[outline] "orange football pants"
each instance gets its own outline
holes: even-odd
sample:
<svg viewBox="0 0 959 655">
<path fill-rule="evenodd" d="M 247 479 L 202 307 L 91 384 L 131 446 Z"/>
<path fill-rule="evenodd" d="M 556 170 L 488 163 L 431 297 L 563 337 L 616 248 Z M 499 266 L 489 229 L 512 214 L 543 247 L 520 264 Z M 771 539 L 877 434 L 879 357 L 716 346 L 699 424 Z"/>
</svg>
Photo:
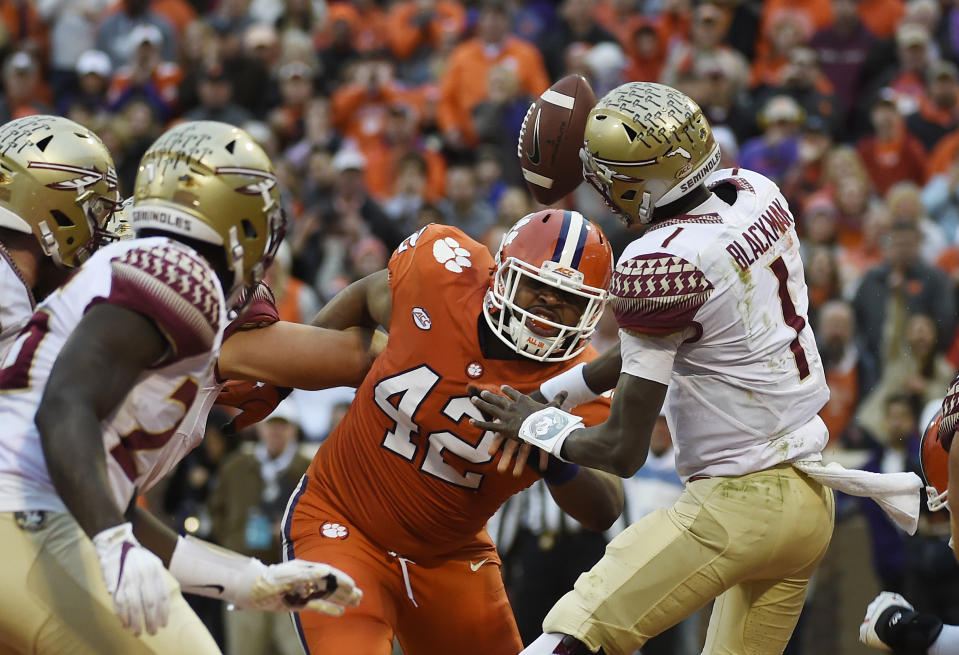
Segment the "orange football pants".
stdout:
<svg viewBox="0 0 959 655">
<path fill-rule="evenodd" d="M 343 616 L 336 618 L 313 612 L 301 612 L 293 616 L 307 655 L 326 653 L 353 653 L 367 655 L 391 655 L 394 634 L 406 655 L 436 655 L 440 653 L 456 653 L 460 655 L 515 655 L 524 648 L 506 594 L 495 551 L 489 548 L 489 556 L 451 557 L 428 569 L 374 544 L 357 529 L 345 514 L 335 509 L 317 494 L 310 494 L 305 476 L 290 502 L 284 524 L 285 556 L 330 564 L 351 576 L 364 594 L 360 607 L 347 609 Z"/>
</svg>

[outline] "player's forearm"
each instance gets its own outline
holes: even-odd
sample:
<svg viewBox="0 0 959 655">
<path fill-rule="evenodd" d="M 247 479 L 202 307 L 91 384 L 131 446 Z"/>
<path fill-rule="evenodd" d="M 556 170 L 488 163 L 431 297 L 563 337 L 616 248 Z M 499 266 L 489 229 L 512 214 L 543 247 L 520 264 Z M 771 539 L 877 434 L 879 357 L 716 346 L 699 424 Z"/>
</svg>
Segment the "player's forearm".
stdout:
<svg viewBox="0 0 959 655">
<path fill-rule="evenodd" d="M 141 544 L 150 550 L 160 558 L 165 566 L 169 568 L 170 562 L 177 543 L 177 534 L 147 511 L 141 507 L 133 505 L 127 513 L 127 517 L 133 525 L 134 534 Z"/>
<path fill-rule="evenodd" d="M 59 496 L 87 535 L 91 538 L 106 529 L 124 523 L 122 511 L 116 504 L 110 489 L 99 421 L 90 408 L 49 396 L 44 397 L 35 418 L 40 434 L 41 443 L 51 480 Z"/>
<path fill-rule="evenodd" d="M 615 475 L 587 468 L 580 468 L 579 472 L 569 481 L 559 485 L 548 485 L 551 494 L 556 502 L 565 512 L 578 521 L 587 529 L 601 531 L 608 529 L 622 512 L 624 499 L 621 479 Z"/>
<path fill-rule="evenodd" d="M 666 391 L 666 386 L 655 382 L 623 373 L 615 388 L 609 418 L 604 423 L 572 432 L 562 446 L 562 458 L 580 465 L 609 472 L 622 477 L 631 477 L 646 461 L 652 429 L 659 414 Z"/>
<path fill-rule="evenodd" d="M 597 358 L 586 364 L 583 373 L 583 377 L 588 387 L 598 395 L 616 387 L 620 373 L 622 362 L 618 343 L 608 349 Z"/>
<path fill-rule="evenodd" d="M 266 382 L 279 386 L 312 390 L 337 386 L 356 386 L 361 382 L 376 355 L 372 345 L 373 331 L 369 329 L 332 330 L 281 321 L 260 329 L 242 331 L 233 335 L 223 344 L 218 360 L 218 369 L 221 377 L 228 379 L 242 379 Z"/>
</svg>

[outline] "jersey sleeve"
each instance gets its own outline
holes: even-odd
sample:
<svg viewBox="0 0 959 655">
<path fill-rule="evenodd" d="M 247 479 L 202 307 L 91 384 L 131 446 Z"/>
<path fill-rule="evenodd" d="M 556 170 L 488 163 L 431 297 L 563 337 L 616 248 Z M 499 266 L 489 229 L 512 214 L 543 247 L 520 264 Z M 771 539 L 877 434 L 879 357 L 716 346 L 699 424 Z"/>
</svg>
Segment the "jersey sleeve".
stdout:
<svg viewBox="0 0 959 655">
<path fill-rule="evenodd" d="M 101 300 L 141 313 L 152 320 L 171 345 L 172 354 L 165 363 L 203 353 L 212 348 L 220 328 L 221 305 L 219 284 L 208 264 L 198 256 L 174 245 L 131 249 L 111 261 L 111 284 L 109 296 Z"/>
<path fill-rule="evenodd" d="M 681 257 L 662 252 L 642 255 L 624 260 L 616 266 L 610 285 L 611 304 L 619 326 L 623 330 L 650 335 L 664 335 L 683 330 L 694 323 L 694 317 L 715 289 L 701 270 Z"/>
<path fill-rule="evenodd" d="M 472 288 L 477 278 L 488 279 L 493 267 L 492 257 L 486 247 L 472 239 L 457 228 L 448 225 L 430 224 L 404 240 L 393 253 L 389 262 L 390 287 L 395 300 L 400 289 L 408 289 L 417 294 L 422 294 L 441 286 L 454 292 L 457 287 Z"/>
</svg>

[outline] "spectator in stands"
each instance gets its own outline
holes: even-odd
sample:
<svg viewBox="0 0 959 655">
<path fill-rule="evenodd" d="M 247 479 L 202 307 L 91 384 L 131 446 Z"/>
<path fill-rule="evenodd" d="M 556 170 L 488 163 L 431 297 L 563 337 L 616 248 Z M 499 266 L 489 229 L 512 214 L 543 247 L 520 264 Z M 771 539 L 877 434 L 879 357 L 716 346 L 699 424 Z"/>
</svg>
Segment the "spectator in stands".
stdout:
<svg viewBox="0 0 959 655">
<path fill-rule="evenodd" d="M 227 457 L 219 468 L 209 501 L 213 537 L 218 543 L 239 553 L 256 557 L 266 564 L 282 562 L 281 541 L 281 522 L 288 499 L 309 466 L 310 460 L 298 452 L 299 422 L 292 400 L 286 400 L 266 419 L 252 426 L 258 441 L 252 448 L 241 448 Z M 302 652 L 296 632 L 289 616 L 281 613 L 246 610 L 233 610 L 225 613 L 226 650 L 227 655 L 257 655 L 268 652 L 284 655 L 297 655 Z"/>
<path fill-rule="evenodd" d="M 934 175 L 928 182 L 922 192 L 922 203 L 925 210 L 944 232 L 947 240 L 951 243 L 955 243 L 959 234 L 959 160 L 950 167 L 947 172 Z"/>
<path fill-rule="evenodd" d="M 658 81 L 661 77 L 661 72 L 666 59 L 666 43 L 656 28 L 655 22 L 648 19 L 640 19 L 632 24 L 630 31 L 625 36 L 623 47 L 628 59 L 624 75 L 628 81 Z"/>
<path fill-rule="evenodd" d="M 895 37 L 896 53 L 896 63 L 890 68 L 879 72 L 872 84 L 863 91 L 863 97 L 866 103 L 884 88 L 891 88 L 898 110 L 903 116 L 911 114 L 918 109 L 921 99 L 926 94 L 926 75 L 935 60 L 929 35 L 925 28 L 915 23 L 904 23 L 897 28 Z"/>
<path fill-rule="evenodd" d="M 864 274 L 853 300 L 856 315 L 856 322 L 861 342 L 869 354 L 884 366 L 896 353 L 890 349 L 895 342 L 891 337 L 893 327 L 902 316 L 923 313 L 934 317 L 937 334 L 952 334 L 955 324 L 955 301 L 950 281 L 944 273 L 922 262 L 919 255 L 920 231 L 915 222 L 899 220 L 892 223 L 884 242 L 884 261 Z"/>
<path fill-rule="evenodd" d="M 150 0 L 121 0 L 118 9 L 105 17 L 99 26 L 96 39 L 96 47 L 109 55 L 115 69 L 130 61 L 140 42 L 132 36 L 135 28 L 149 25 L 155 27 L 160 36 L 156 44 L 162 60 L 172 62 L 177 60 L 177 41 L 174 28 L 166 18 L 150 9 Z"/>
<path fill-rule="evenodd" d="M 832 84 L 819 67 L 816 52 L 806 46 L 796 46 L 789 52 L 786 65 L 780 69 L 778 82 L 759 95 L 760 99 L 773 94 L 786 94 L 793 98 L 803 109 L 806 116 L 818 116 L 826 125 L 830 135 L 838 135 L 842 117 Z"/>
<path fill-rule="evenodd" d="M 39 68 L 34 57 L 24 51 L 19 51 L 11 54 L 3 63 L 3 94 L 0 100 L 0 122 L 5 122 L 15 118 L 36 114 L 48 113 L 53 110 L 40 99 L 45 94 L 41 91 L 42 81 Z"/>
<path fill-rule="evenodd" d="M 175 62 L 163 59 L 162 50 L 163 37 L 159 28 L 152 24 L 144 23 L 135 27 L 129 34 L 128 38 L 131 45 L 129 59 L 120 61 L 123 65 L 115 72 L 108 93 L 108 102 L 112 112 L 121 112 L 125 105 L 135 99 L 139 99 L 148 102 L 161 120 L 166 121 L 172 118 L 177 108 L 178 88 L 183 76 L 182 71 Z"/>
<path fill-rule="evenodd" d="M 930 67 L 926 78 L 928 87 L 927 95 L 920 99 L 918 111 L 906 117 L 906 125 L 910 133 L 915 136 L 928 152 L 947 134 L 959 127 L 959 70 L 953 62 L 939 61 Z"/>
<path fill-rule="evenodd" d="M 406 236 L 370 196 L 365 185 L 366 158 L 353 146 L 346 145 L 333 157 L 332 166 L 335 175 L 330 194 L 318 196 L 314 206 L 304 208 L 304 213 L 309 217 L 299 230 L 294 247 L 294 275 L 315 287 L 324 300 L 329 299 L 317 282 L 322 266 L 339 268 L 324 259 L 333 254 L 341 263 L 351 247 L 366 236 L 373 235 L 383 243 L 390 253 Z M 334 279 L 329 273 L 324 273 L 324 279 Z"/>
<path fill-rule="evenodd" d="M 860 139 L 857 145 L 857 150 L 868 171 L 873 187 L 879 195 L 883 195 L 897 182 L 908 180 L 923 186 L 926 177 L 925 166 L 926 153 L 921 143 L 909 133 L 897 108 L 897 95 L 892 89 L 886 88 L 881 91 L 874 104 L 870 114 L 873 133 Z"/>
<path fill-rule="evenodd" d="M 936 321 L 927 314 L 914 314 L 907 317 L 902 311 L 896 311 L 889 327 L 891 332 L 888 348 L 890 358 L 884 362 L 879 380 L 875 388 L 860 404 L 857 418 L 858 422 L 875 436 L 885 442 L 892 437 L 883 424 L 883 410 L 887 398 L 896 392 L 907 394 L 919 406 L 942 396 L 955 374 L 955 370 L 942 351 Z"/>
<path fill-rule="evenodd" d="M 789 64 L 789 57 L 793 49 L 808 42 L 813 33 L 814 25 L 806 12 L 798 8 L 786 8 L 767 14 L 769 3 L 764 5 L 764 29 L 763 34 L 767 40 L 760 42 L 757 58 L 753 60 L 750 73 L 750 86 L 755 89 L 769 86 L 774 87 L 778 85 L 783 68 Z M 770 17 L 767 23 L 765 19 L 768 14 Z M 792 4 L 795 0 L 787 0 Z"/>
<path fill-rule="evenodd" d="M 799 129 L 804 120 L 804 112 L 795 100 L 787 95 L 776 95 L 769 99 L 760 111 L 758 119 L 763 133 L 743 143 L 739 155 L 739 161 L 743 167 L 756 171 L 778 182 L 783 181 L 787 172 L 799 162 Z"/>
<path fill-rule="evenodd" d="M 748 78 L 748 64 L 743 55 L 725 43 L 724 39 L 728 26 L 728 16 L 715 4 L 703 3 L 694 10 L 689 42 L 681 42 L 669 52 L 661 74 L 662 82 L 675 87 L 687 93 L 695 100 L 717 101 L 711 100 L 703 82 L 704 73 L 715 70 L 727 80 L 733 94 L 744 86 Z M 725 98 L 726 105 L 734 98 Z"/>
<path fill-rule="evenodd" d="M 831 82 L 843 121 L 844 133 L 851 129 L 855 129 L 855 121 L 851 120 L 855 114 L 856 104 L 864 85 L 863 71 L 870 51 L 875 47 L 876 39 L 857 14 L 857 5 L 863 4 L 863 0 L 833 0 L 834 19 L 832 24 L 816 32 L 808 45 L 816 52 L 820 67 L 823 73 Z"/>
<path fill-rule="evenodd" d="M 101 51 L 95 50 L 89 50 L 82 53 L 76 62 L 75 73 L 75 83 L 63 91 L 59 99 L 57 108 L 58 112 L 69 117 L 69 113 L 72 108 L 81 108 L 87 116 L 97 116 L 108 111 L 107 93 L 111 77 L 112 69 L 109 57 Z"/>
<path fill-rule="evenodd" d="M 394 194 L 383 202 L 383 209 L 396 224 L 399 231 L 411 235 L 417 228 L 419 210 L 429 202 L 426 197 L 428 167 L 426 161 L 420 153 L 413 151 L 402 155 L 396 165 Z"/>
<path fill-rule="evenodd" d="M 858 346 L 855 340 L 856 332 L 854 310 L 848 301 L 841 299 L 832 299 L 820 307 L 816 329 L 817 341 L 830 392 L 830 399 L 820 412 L 820 416 L 826 424 L 829 431 L 829 445 L 837 445 L 854 418 L 857 406 L 870 390 L 878 378 L 878 363 Z"/>
<path fill-rule="evenodd" d="M 200 102 L 199 106 L 186 113 L 183 118 L 190 120 L 208 120 L 219 121 L 240 126 L 252 119 L 252 115 L 245 109 L 232 101 L 233 91 L 232 81 L 227 75 L 222 64 L 215 62 L 206 66 L 202 72 L 197 85 L 197 91 Z"/>
<path fill-rule="evenodd" d="M 378 138 L 365 140 L 364 153 L 367 159 L 366 181 L 370 194 L 379 201 L 384 201 L 395 193 L 398 177 L 399 162 L 409 153 L 415 153 L 426 163 L 426 179 L 425 198 L 431 202 L 438 201 L 444 193 L 445 179 L 445 161 L 440 153 L 420 132 L 420 114 L 417 107 L 401 100 L 387 106 L 384 127 Z M 515 160 L 515 138 L 513 144 Z"/>
<path fill-rule="evenodd" d="M 40 17 L 49 27 L 50 36 L 49 69 L 50 80 L 59 111 L 63 105 L 59 101 L 61 94 L 70 92 L 75 88 L 77 79 L 75 69 L 82 54 L 95 48 L 97 25 L 102 15 L 111 4 L 110 0 L 49 0 L 35 5 Z"/>
<path fill-rule="evenodd" d="M 443 218 L 442 222 L 459 228 L 475 239 L 480 239 L 484 233 L 495 221 L 495 215 L 493 209 L 479 197 L 477 177 L 473 164 L 464 162 L 451 165 L 447 170 L 446 197 L 439 205 Z"/>
<path fill-rule="evenodd" d="M 901 182 L 893 186 L 886 195 L 884 201 L 893 221 L 903 220 L 915 223 L 919 227 L 921 240 L 920 254 L 921 260 L 930 265 L 934 264 L 948 243 L 944 230 L 933 220 L 926 215 L 921 200 L 921 188 L 910 182 Z"/>
<path fill-rule="evenodd" d="M 488 80 L 488 97 L 473 108 L 473 119 L 479 143 L 492 147 L 497 153 L 500 161 L 505 170 L 504 176 L 511 183 L 523 184 L 521 171 L 516 154 L 516 146 L 520 130 L 528 108 L 533 98 L 521 89 L 518 76 L 511 66 L 499 65 L 490 69 Z"/>
<path fill-rule="evenodd" d="M 787 170 L 780 188 L 792 207 L 805 207 L 807 200 L 825 185 L 825 166 L 826 158 L 833 145 L 829 124 L 817 114 L 811 114 L 806 117 L 799 135 L 798 156 L 795 165 Z"/>
<path fill-rule="evenodd" d="M 516 71 L 521 91 L 533 97 L 539 96 L 550 85 L 541 54 L 533 45 L 509 34 L 510 25 L 506 2 L 502 0 L 482 0 L 476 30 L 476 36 L 463 42 L 454 48 L 440 79 L 439 104 L 437 108 L 437 121 L 447 145 L 454 149 L 462 149 L 478 142 L 472 115 L 473 108 L 488 97 L 487 81 L 492 67 L 503 63 Z"/>
<path fill-rule="evenodd" d="M 595 10 L 596 0 L 563 0 L 559 9 L 559 20 L 557 25 L 542 37 L 541 48 L 549 77 L 555 81 L 566 73 L 562 65 L 566 51 L 572 44 L 582 44 L 588 47 L 605 42 L 618 44 L 617 37 L 597 22 Z"/>
<path fill-rule="evenodd" d="M 302 60 L 292 60 L 280 67 L 278 74 L 282 102 L 268 113 L 268 123 L 280 139 L 281 148 L 285 148 L 302 138 L 304 134 L 303 114 L 305 106 L 313 94 L 313 69 Z"/>
<path fill-rule="evenodd" d="M 411 79 L 418 83 L 426 80 L 429 76 L 428 64 L 432 51 L 442 48 L 449 38 L 461 36 L 466 24 L 466 14 L 462 3 L 449 0 L 400 0 L 389 7 L 387 41 L 392 54 L 401 61 L 399 65 L 405 79 Z"/>
</svg>

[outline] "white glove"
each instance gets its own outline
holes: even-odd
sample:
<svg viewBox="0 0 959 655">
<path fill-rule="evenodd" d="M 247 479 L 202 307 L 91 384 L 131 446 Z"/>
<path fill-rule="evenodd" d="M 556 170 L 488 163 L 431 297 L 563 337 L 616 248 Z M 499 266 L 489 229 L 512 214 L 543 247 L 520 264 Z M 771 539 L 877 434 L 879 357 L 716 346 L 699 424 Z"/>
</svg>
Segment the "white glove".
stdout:
<svg viewBox="0 0 959 655">
<path fill-rule="evenodd" d="M 263 569 L 249 591 L 248 598 L 233 601 L 237 608 L 287 612 L 308 609 L 334 616 L 341 616 L 347 607 L 356 607 L 362 598 L 362 592 L 356 587 L 351 577 L 328 565 L 304 560 L 295 559 L 284 563 L 265 566 L 258 562 Z"/>
<path fill-rule="evenodd" d="M 144 625 L 148 634 L 152 635 L 167 624 L 169 613 L 169 594 L 162 561 L 154 554 L 139 544 L 133 534 L 132 524 L 127 522 L 102 531 L 92 538 L 107 588 L 113 598 L 115 611 L 124 627 L 130 628 L 135 636 L 140 635 Z"/>
<path fill-rule="evenodd" d="M 308 609 L 335 616 L 343 614 L 345 608 L 358 605 L 363 595 L 349 576 L 326 564 L 295 559 L 284 563 L 267 566 L 260 561 L 191 537 L 180 537 L 171 559 L 170 572 L 180 583 L 183 591 L 226 600 L 236 608 L 286 612 Z"/>
</svg>

